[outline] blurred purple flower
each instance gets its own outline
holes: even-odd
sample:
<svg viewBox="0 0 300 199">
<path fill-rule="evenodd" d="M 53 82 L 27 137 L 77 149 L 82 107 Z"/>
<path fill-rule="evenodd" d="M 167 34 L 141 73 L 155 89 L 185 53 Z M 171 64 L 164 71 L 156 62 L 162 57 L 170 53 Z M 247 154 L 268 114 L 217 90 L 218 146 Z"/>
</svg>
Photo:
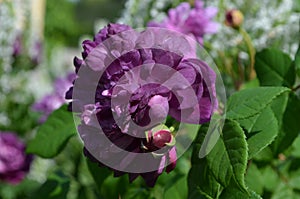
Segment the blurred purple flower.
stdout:
<svg viewBox="0 0 300 199">
<path fill-rule="evenodd" d="M 186 2 L 181 3 L 175 9 L 170 9 L 168 13 L 168 17 L 159 23 L 154 21 L 148 22 L 148 27 L 159 27 L 177 31 L 189 35 L 194 36 L 197 41 L 201 44 L 203 43 L 203 39 L 204 35 L 209 34 L 213 34 L 217 32 L 219 27 L 219 24 L 213 21 L 213 19 L 217 13 L 217 7 L 204 7 L 204 3 L 200 0 L 195 0 L 195 4 L 194 8 L 191 8 L 190 4 Z"/>
<path fill-rule="evenodd" d="M 83 61 L 75 56 L 74 63 L 77 75 L 76 86 L 70 88 L 65 98 L 74 100 L 69 108 L 76 112 L 82 111 L 81 117 L 82 123 L 77 128 L 85 144 L 84 152 L 86 156 L 104 166 L 98 159 L 116 161 L 111 169 L 114 170 L 115 176 L 119 176 L 125 174 L 124 170 L 129 167 L 137 168 L 135 173 L 129 173 L 130 182 L 142 175 L 148 186 L 153 186 L 166 166 L 166 172 L 172 171 L 176 164 L 176 147 L 166 143 L 172 143 L 173 135 L 168 131 L 153 132 L 150 130 L 160 124 L 169 115 L 180 122 L 201 124 L 209 121 L 217 106 L 215 87 L 215 72 L 204 62 L 195 58 L 186 58 L 187 51 L 191 48 L 187 40 L 168 30 L 156 28 L 138 32 L 125 25 L 115 24 L 109 24 L 96 35 L 93 41 L 83 41 Z M 147 153 L 154 154 L 143 161 L 135 162 L 137 158 L 135 154 Z M 142 166 L 154 165 L 156 170 L 148 172 L 141 172 Z M 120 148 L 129 153 L 120 154 Z M 94 104 L 87 97 L 92 95 Z M 111 143 L 119 148 L 117 151 Z M 145 139 L 145 132 L 149 132 Z M 159 149 L 159 156 L 155 155 Z M 144 49 L 143 45 L 150 46 Z M 110 143 L 105 142 L 108 138 Z"/>
<path fill-rule="evenodd" d="M 65 103 L 67 102 L 65 98 L 65 94 L 72 84 L 75 78 L 75 74 L 74 73 L 70 73 L 65 77 L 61 78 L 57 78 L 54 83 L 54 91 L 51 93 L 46 95 L 39 101 L 34 104 L 33 105 L 33 110 L 42 113 L 42 115 L 39 121 L 42 123 L 46 121 L 47 117 L 55 110 Z"/>
<path fill-rule="evenodd" d="M 20 55 L 21 55 L 23 46 L 22 45 L 22 37 L 19 33 L 19 35 L 17 35 L 13 44 L 13 56 L 16 57 Z"/>
<path fill-rule="evenodd" d="M 2 180 L 9 183 L 16 184 L 20 183 L 28 172 L 29 171 L 31 162 L 34 156 L 25 154 L 25 146 L 14 133 L 6 132 L 0 132 L 0 180 Z"/>
<path fill-rule="evenodd" d="M 12 54 L 15 58 L 22 55 L 26 55 L 33 65 L 39 65 L 37 64 L 41 63 L 43 54 L 43 45 L 41 41 L 40 40 L 36 40 L 32 43 L 31 48 L 30 48 L 28 53 L 26 49 L 22 49 L 24 48 L 22 41 L 24 39 L 22 34 L 18 34 L 15 39 L 14 43 L 13 44 L 13 54 Z"/>
<path fill-rule="evenodd" d="M 42 60 L 43 56 L 43 45 L 41 41 L 37 40 L 33 42 L 33 44 L 32 48 L 30 52 L 30 58 L 32 62 L 36 65 L 40 64 Z"/>
</svg>

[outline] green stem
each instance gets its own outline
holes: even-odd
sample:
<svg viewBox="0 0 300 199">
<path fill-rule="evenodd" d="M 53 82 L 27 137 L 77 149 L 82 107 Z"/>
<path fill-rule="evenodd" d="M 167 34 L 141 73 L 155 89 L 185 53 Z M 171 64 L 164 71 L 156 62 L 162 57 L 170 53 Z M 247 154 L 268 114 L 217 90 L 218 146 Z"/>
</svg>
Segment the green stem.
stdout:
<svg viewBox="0 0 300 199">
<path fill-rule="evenodd" d="M 248 33 L 241 27 L 238 29 L 241 35 L 242 35 L 245 42 L 247 46 L 249 53 L 250 59 L 249 76 L 249 80 L 250 80 L 254 79 L 256 75 L 255 72 L 254 66 L 255 62 L 255 54 L 256 52 L 251 39 Z"/>
</svg>

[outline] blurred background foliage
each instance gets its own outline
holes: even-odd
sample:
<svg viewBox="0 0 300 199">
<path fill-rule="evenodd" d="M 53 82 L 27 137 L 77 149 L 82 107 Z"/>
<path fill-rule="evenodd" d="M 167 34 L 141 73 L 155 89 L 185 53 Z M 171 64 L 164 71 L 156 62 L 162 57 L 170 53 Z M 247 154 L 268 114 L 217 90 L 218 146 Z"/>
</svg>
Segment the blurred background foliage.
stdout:
<svg viewBox="0 0 300 199">
<path fill-rule="evenodd" d="M 69 46 L 77 47 L 79 39 L 82 35 L 94 33 L 94 24 L 96 19 L 103 19 L 109 21 L 115 21 L 121 14 L 122 10 L 124 7 L 124 0 L 62 0 L 58 2 L 54 0 L 46 0 L 45 25 L 45 37 L 46 41 L 50 44 L 57 45 L 57 44 Z"/>
</svg>

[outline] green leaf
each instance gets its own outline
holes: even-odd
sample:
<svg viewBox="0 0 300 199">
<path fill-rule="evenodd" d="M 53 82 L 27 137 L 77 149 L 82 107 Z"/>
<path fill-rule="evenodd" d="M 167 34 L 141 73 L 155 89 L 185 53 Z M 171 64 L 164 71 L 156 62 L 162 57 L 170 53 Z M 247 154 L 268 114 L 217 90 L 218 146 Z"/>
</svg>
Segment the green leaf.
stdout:
<svg viewBox="0 0 300 199">
<path fill-rule="evenodd" d="M 112 175 L 112 171 L 105 167 L 99 167 L 98 164 L 93 162 L 87 158 L 86 159 L 87 165 L 90 172 L 95 182 L 99 192 L 101 192 L 101 188 L 103 183 L 108 176 Z M 100 194 L 101 196 L 101 193 Z"/>
<path fill-rule="evenodd" d="M 148 193 L 147 189 L 143 188 L 133 187 L 134 188 L 130 188 L 121 198 L 126 199 L 150 199 L 149 195 L 149 191 Z"/>
<path fill-rule="evenodd" d="M 219 198 L 220 199 L 262 199 L 262 197 L 260 196 L 254 191 L 249 188 L 248 187 L 246 192 L 239 189 L 239 187 L 237 187 L 235 182 L 232 179 L 228 187 L 225 188 L 222 192 Z"/>
<path fill-rule="evenodd" d="M 191 163 L 192 161 L 192 166 L 189 172 L 188 177 L 188 198 L 191 199 L 210 199 L 217 198 L 217 197 L 219 193 L 220 184 L 216 181 L 211 171 L 209 170 L 207 162 L 206 157 L 200 159 L 198 156 L 199 155 L 199 151 L 204 140 L 206 133 L 208 130 L 208 124 L 203 124 L 205 125 L 202 125 L 194 142 L 194 144 Z"/>
<path fill-rule="evenodd" d="M 299 170 L 295 172 L 292 172 L 289 178 L 288 184 L 290 184 L 288 185 L 294 189 L 300 190 L 300 172 Z M 299 159 L 298 160 L 299 162 Z"/>
<path fill-rule="evenodd" d="M 4 182 L 0 182 L 0 198 L 7 199 L 26 198 L 31 198 L 28 196 L 32 195 L 32 192 L 36 190 L 40 187 L 40 183 L 31 179 L 25 178 L 23 181 L 18 184 L 13 186 L 10 184 Z"/>
<path fill-rule="evenodd" d="M 189 192 L 189 199 L 200 199 L 204 198 L 207 199 L 211 199 L 216 198 L 219 192 L 219 189 L 220 185 L 215 179 L 208 167 L 207 162 L 205 158 L 202 158 L 200 164 L 194 165 L 192 167 L 190 171 L 188 176 Z"/>
<path fill-rule="evenodd" d="M 247 136 L 248 149 L 249 159 L 253 158 L 254 156 L 267 146 L 274 140 L 277 135 L 279 130 L 278 125 L 278 123 L 275 116 L 270 107 L 268 107 L 258 114 L 250 118 L 242 120 L 238 120 L 238 121 L 242 127 L 243 127 L 248 131 Z"/>
<path fill-rule="evenodd" d="M 284 93 L 290 91 L 290 89 L 283 87 L 258 87 L 260 88 L 255 88 L 247 89 L 234 93 L 229 99 L 228 101 L 227 108 L 228 111 L 226 116 L 230 119 L 237 120 L 245 119 L 258 114 L 269 105 L 278 97 Z"/>
<path fill-rule="evenodd" d="M 284 113 L 286 109 L 289 97 L 290 92 L 285 92 L 272 101 L 272 102 L 270 106 L 278 122 L 279 129 L 281 127 Z"/>
<path fill-rule="evenodd" d="M 219 198 L 220 199 L 262 199 L 262 197 L 258 195 L 258 194 L 251 190 L 248 190 L 249 193 L 247 193 L 240 191 L 237 187 L 233 186 L 229 186 L 224 190 Z"/>
<path fill-rule="evenodd" d="M 113 199 L 117 199 L 124 195 L 127 191 L 129 188 L 129 182 L 127 174 L 120 177 L 115 177 L 112 175 L 111 175 L 105 179 L 101 187 L 101 191 L 100 191 L 103 196 L 103 198 L 108 199 L 112 198 Z"/>
<path fill-rule="evenodd" d="M 299 123 L 300 119 L 300 99 L 293 93 L 291 93 L 288 101 L 286 109 L 283 115 L 283 119 L 282 126 L 281 130 L 273 146 L 273 149 L 275 153 L 275 155 L 280 153 L 282 152 L 290 146 L 291 146 L 294 140 L 296 139 L 300 132 L 300 127 Z"/>
<path fill-rule="evenodd" d="M 271 166 L 264 167 L 266 168 L 261 169 L 262 177 L 264 188 L 266 190 L 270 192 L 275 192 L 273 191 L 277 188 L 278 184 L 281 180 L 276 172 Z"/>
<path fill-rule="evenodd" d="M 58 154 L 65 146 L 70 138 L 76 134 L 76 129 L 74 124 L 73 117 L 71 112 L 67 111 L 67 107 L 68 106 L 64 105 L 52 113 L 49 117 L 45 123 L 40 126 L 36 135 L 28 144 L 27 149 L 27 153 L 32 153 L 40 156 L 44 158 L 52 158 Z"/>
<path fill-rule="evenodd" d="M 298 77 L 300 77 L 300 44 L 299 42 L 299 47 L 296 53 L 295 57 L 294 64 Z M 299 2 L 299 10 L 300 8 L 300 0 L 298 0 Z"/>
<path fill-rule="evenodd" d="M 246 133 L 248 146 L 249 159 L 251 159 L 258 153 L 274 141 L 279 132 L 280 126 L 282 122 L 282 116 L 285 110 L 288 99 L 288 91 L 278 96 L 272 100 L 271 104 L 267 105 L 265 109 L 263 109 L 255 115 L 248 118 L 240 119 L 235 120 L 248 132 Z"/>
<path fill-rule="evenodd" d="M 68 177 L 61 173 L 59 173 L 49 176 L 48 180 L 34 193 L 32 195 L 30 198 L 33 199 L 42 199 L 40 198 L 47 199 L 63 199 L 67 198 L 67 194 L 69 190 L 70 186 L 70 181 Z"/>
<path fill-rule="evenodd" d="M 267 146 L 272 143 L 278 134 L 282 120 L 282 116 L 285 110 L 288 99 L 288 94 L 289 93 L 285 92 L 275 98 L 267 107 L 257 114 L 251 117 L 243 119 L 237 119 L 237 122 L 248 132 L 246 133 L 248 146 L 249 159 L 253 158 L 254 156 Z"/>
<path fill-rule="evenodd" d="M 300 158 L 300 136 L 297 136 L 297 137 L 294 141 L 292 145 L 292 150 L 291 155 L 297 158 Z"/>
<path fill-rule="evenodd" d="M 155 185 L 155 187 L 150 189 L 147 189 L 149 194 L 149 199 L 164 198 L 164 187 L 159 185 Z"/>
<path fill-rule="evenodd" d="M 257 162 L 268 163 L 270 163 L 273 159 L 273 153 L 270 146 L 269 146 L 267 147 L 266 147 L 257 154 L 255 155 L 253 159 Z"/>
<path fill-rule="evenodd" d="M 184 178 L 179 179 L 176 183 L 174 183 L 172 187 L 167 190 L 164 195 L 164 198 L 168 198 L 177 199 L 187 198 L 187 194 L 186 196 L 187 190 L 187 179 L 183 177 Z"/>
<path fill-rule="evenodd" d="M 247 145 L 245 135 L 243 130 L 236 121 L 226 120 L 223 129 L 221 137 L 207 157 L 208 166 L 219 183 L 226 187 L 227 187 L 232 177 L 233 177 L 236 182 L 241 190 L 246 190 L 244 180 L 244 175 L 246 170 L 248 153 L 247 152 Z"/>
<path fill-rule="evenodd" d="M 294 194 L 292 188 L 291 188 L 285 183 L 281 182 L 277 188 L 275 190 L 271 198 L 272 199 L 285 199 L 283 198 L 290 199 L 295 199 L 299 198 L 294 197 Z"/>
<path fill-rule="evenodd" d="M 84 186 L 82 184 L 78 190 L 78 193 L 76 199 L 105 199 L 97 195 L 96 194 L 94 190 L 95 189 L 92 189 L 90 185 Z M 72 187 L 72 182 L 71 185 Z"/>
<path fill-rule="evenodd" d="M 274 49 L 265 49 L 260 52 L 256 53 L 255 60 L 255 69 L 261 86 L 284 86 L 291 87 L 294 85 L 295 81 L 295 68 L 292 63 L 292 61 L 288 55 L 278 50 Z"/>
<path fill-rule="evenodd" d="M 245 179 L 247 187 L 252 190 L 256 193 L 260 195 L 263 193 L 264 184 L 263 183 L 262 175 L 260 171 L 255 164 L 251 163 L 247 171 Z"/>
</svg>

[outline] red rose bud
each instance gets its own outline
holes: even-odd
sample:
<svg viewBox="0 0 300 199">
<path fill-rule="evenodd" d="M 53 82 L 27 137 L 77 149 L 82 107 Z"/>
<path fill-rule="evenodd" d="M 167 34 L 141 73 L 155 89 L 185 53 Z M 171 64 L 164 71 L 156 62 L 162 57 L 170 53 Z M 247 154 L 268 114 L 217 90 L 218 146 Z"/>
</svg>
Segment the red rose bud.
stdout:
<svg viewBox="0 0 300 199">
<path fill-rule="evenodd" d="M 153 139 L 152 141 L 153 145 L 159 148 L 164 148 L 162 147 L 166 146 L 166 144 L 171 142 L 173 138 L 171 133 L 169 132 L 171 131 L 165 130 L 160 130 L 160 131 L 153 133 Z"/>
<path fill-rule="evenodd" d="M 159 129 L 161 130 L 155 129 L 149 130 L 151 131 L 146 132 L 147 140 L 143 143 L 144 149 L 146 149 L 148 151 L 155 151 L 161 149 L 166 146 L 173 147 L 175 144 L 175 139 L 171 133 L 171 131 L 167 129 Z"/>
<path fill-rule="evenodd" d="M 234 28 L 238 28 L 242 25 L 244 18 L 243 14 L 239 10 L 233 9 L 226 12 L 225 20 L 225 24 L 230 27 Z"/>
</svg>

